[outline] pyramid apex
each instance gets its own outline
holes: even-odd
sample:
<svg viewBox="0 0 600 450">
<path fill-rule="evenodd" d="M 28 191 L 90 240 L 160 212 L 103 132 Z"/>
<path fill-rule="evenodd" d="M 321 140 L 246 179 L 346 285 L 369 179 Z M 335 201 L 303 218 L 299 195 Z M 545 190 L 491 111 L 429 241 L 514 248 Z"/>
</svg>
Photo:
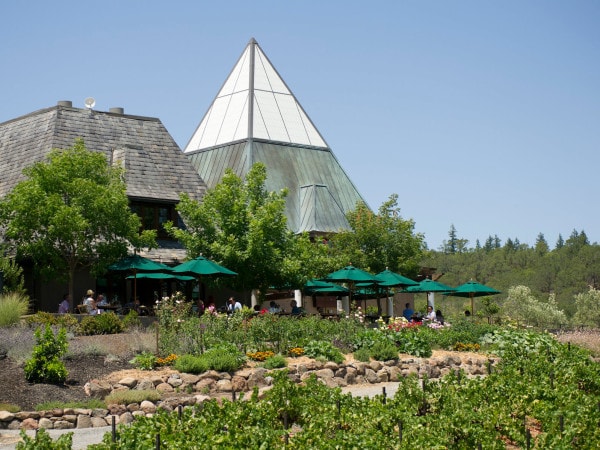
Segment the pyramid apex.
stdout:
<svg viewBox="0 0 600 450">
<path fill-rule="evenodd" d="M 251 37 L 248 43 L 248 45 L 252 45 L 257 44 L 257 42 L 254 37 Z"/>
</svg>

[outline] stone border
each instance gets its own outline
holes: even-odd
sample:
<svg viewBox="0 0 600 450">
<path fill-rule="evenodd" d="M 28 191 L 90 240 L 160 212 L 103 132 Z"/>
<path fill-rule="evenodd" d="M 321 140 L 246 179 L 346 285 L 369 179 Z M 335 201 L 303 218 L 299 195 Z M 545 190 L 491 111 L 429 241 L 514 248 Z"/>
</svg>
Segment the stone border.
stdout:
<svg viewBox="0 0 600 450">
<path fill-rule="evenodd" d="M 148 401 L 126 405 L 108 405 L 107 409 L 74 409 L 68 408 L 37 412 L 16 412 L 0 411 L 0 429 L 71 429 L 110 426 L 114 416 L 116 424 L 131 423 L 138 416 L 152 417 L 158 410 L 174 411 L 180 406 L 184 407 L 200 404 L 213 398 L 231 395 L 234 399 L 235 393 L 248 392 L 257 387 L 261 393 L 270 388 L 273 380 L 268 369 L 260 368 L 244 368 L 234 373 L 210 371 L 197 375 L 176 372 L 164 376 L 153 375 L 143 378 L 126 377 L 115 383 L 93 380 L 84 385 L 85 393 L 92 398 L 104 398 L 112 392 L 134 389 L 139 390 L 154 389 L 162 393 L 165 398 L 155 403 Z M 403 377 L 415 375 L 419 378 L 438 379 L 453 371 L 462 370 L 467 377 L 485 376 L 498 359 L 480 355 L 454 353 L 428 358 L 407 357 L 383 362 L 375 361 L 368 363 L 353 361 L 340 364 L 313 360 L 288 365 L 289 377 L 298 384 L 314 374 L 328 387 L 343 387 L 356 384 L 374 384 L 398 381 Z"/>
</svg>

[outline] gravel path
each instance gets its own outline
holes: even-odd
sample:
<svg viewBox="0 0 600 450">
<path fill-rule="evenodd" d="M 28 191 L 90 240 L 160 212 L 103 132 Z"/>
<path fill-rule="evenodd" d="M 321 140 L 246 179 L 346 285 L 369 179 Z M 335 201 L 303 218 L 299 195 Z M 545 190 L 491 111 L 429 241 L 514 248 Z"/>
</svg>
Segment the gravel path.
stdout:
<svg viewBox="0 0 600 450">
<path fill-rule="evenodd" d="M 73 432 L 73 450 L 81 450 L 85 449 L 92 444 L 100 443 L 105 433 L 111 432 L 111 426 L 103 427 L 78 429 L 56 430 L 47 430 L 50 435 L 54 440 L 62 434 L 69 432 Z M 363 396 L 373 397 L 377 395 L 382 395 L 385 389 L 385 395 L 389 398 L 394 396 L 398 386 L 398 382 L 387 382 L 385 383 L 352 385 L 342 388 L 342 393 L 350 393 L 354 396 Z M 12 450 L 16 448 L 16 444 L 19 440 L 19 430 L 0 430 L 0 450 Z M 34 436 L 35 431 L 27 431 L 29 436 Z"/>
</svg>

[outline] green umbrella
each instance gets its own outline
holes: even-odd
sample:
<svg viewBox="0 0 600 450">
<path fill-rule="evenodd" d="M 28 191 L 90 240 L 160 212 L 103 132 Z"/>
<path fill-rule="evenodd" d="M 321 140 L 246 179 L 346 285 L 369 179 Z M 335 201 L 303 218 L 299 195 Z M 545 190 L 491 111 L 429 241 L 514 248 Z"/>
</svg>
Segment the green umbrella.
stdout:
<svg viewBox="0 0 600 450">
<path fill-rule="evenodd" d="M 479 283 L 473 280 L 469 281 L 459 286 L 454 290 L 448 294 L 452 296 L 467 297 L 471 298 L 471 314 L 473 317 L 474 309 L 474 297 L 500 294 L 501 292 L 497 290 L 487 286 Z"/>
<path fill-rule="evenodd" d="M 210 276 L 214 277 L 223 276 L 235 276 L 238 274 L 202 256 L 200 256 L 183 263 L 171 269 L 171 272 L 175 274 L 193 276 Z"/>
<path fill-rule="evenodd" d="M 379 285 L 383 287 L 398 287 L 415 286 L 419 284 L 419 283 L 401 275 L 387 269 L 375 275 L 375 278 L 380 281 Z"/>
<path fill-rule="evenodd" d="M 183 263 L 171 269 L 172 273 L 176 274 L 196 277 L 198 281 L 198 287 L 200 295 L 201 276 L 219 277 L 237 276 L 237 273 L 230 270 L 202 256 L 198 256 L 198 257 Z"/>
<path fill-rule="evenodd" d="M 149 259 L 136 254 L 126 257 L 113 264 L 108 267 L 108 271 L 133 271 L 134 287 L 134 301 L 137 296 L 137 278 L 138 272 L 142 273 L 153 272 L 167 272 L 171 269 L 164 264 L 158 263 Z"/>
<path fill-rule="evenodd" d="M 144 278 L 147 279 L 156 279 L 160 280 L 175 279 L 182 281 L 190 281 L 194 279 L 194 277 L 173 274 L 171 273 L 141 273 L 136 275 L 138 279 Z M 131 279 L 135 276 L 131 275 L 126 278 Z"/>
<path fill-rule="evenodd" d="M 304 290 L 306 294 L 311 295 L 317 295 L 321 294 L 326 295 L 347 295 L 350 291 L 346 288 L 333 283 L 326 282 L 318 280 L 309 280 L 304 286 Z"/>
<path fill-rule="evenodd" d="M 413 293 L 425 293 L 434 292 L 449 293 L 454 291 L 454 288 L 438 282 L 428 279 L 423 279 L 418 285 L 414 286 L 410 286 L 405 289 L 404 292 Z"/>
<path fill-rule="evenodd" d="M 378 281 L 374 275 L 350 265 L 331 273 L 324 278 L 323 281 L 329 281 L 341 283 L 348 283 L 350 287 L 350 293 L 349 297 L 351 303 L 352 300 L 352 290 L 355 284 L 360 282 L 369 283 L 378 283 Z"/>
</svg>

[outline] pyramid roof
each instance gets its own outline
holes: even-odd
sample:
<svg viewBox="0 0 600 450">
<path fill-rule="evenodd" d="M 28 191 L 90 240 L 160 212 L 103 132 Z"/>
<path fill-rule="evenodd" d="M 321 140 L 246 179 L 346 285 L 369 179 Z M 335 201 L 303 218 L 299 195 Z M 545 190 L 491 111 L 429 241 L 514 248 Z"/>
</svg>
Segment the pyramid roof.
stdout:
<svg viewBox="0 0 600 450">
<path fill-rule="evenodd" d="M 186 152 L 220 145 L 249 138 L 254 138 L 293 144 L 327 147 L 325 141 L 288 87 L 254 39 L 251 39 L 194 133 L 185 150 Z"/>
<path fill-rule="evenodd" d="M 215 187 L 223 176 L 225 169 L 230 168 L 243 179 L 254 162 L 263 162 L 267 169 L 266 189 L 273 192 L 287 187 L 289 193 L 286 204 L 286 213 L 289 228 L 294 232 L 327 233 L 349 228 L 345 214 L 356 207 L 357 201 L 364 201 L 355 186 L 344 171 L 323 137 L 256 41 L 251 39 L 198 126 L 184 150 L 209 189 Z"/>
</svg>

